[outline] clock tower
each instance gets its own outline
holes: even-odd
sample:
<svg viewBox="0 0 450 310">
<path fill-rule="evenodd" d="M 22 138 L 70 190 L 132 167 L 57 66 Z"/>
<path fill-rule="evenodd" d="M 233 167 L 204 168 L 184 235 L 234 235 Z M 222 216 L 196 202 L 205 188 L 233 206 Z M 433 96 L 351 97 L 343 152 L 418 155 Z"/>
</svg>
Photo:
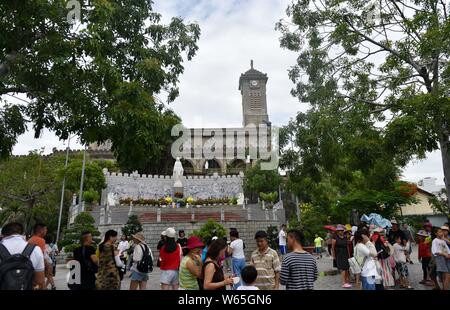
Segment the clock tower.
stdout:
<svg viewBox="0 0 450 310">
<path fill-rule="evenodd" d="M 241 90 L 243 114 L 243 125 L 244 127 L 250 124 L 257 126 L 264 123 L 269 125 L 269 121 L 267 108 L 266 87 L 268 79 L 267 75 L 253 68 L 253 59 L 251 62 L 251 69 L 240 76 L 239 83 L 239 90 Z"/>
</svg>

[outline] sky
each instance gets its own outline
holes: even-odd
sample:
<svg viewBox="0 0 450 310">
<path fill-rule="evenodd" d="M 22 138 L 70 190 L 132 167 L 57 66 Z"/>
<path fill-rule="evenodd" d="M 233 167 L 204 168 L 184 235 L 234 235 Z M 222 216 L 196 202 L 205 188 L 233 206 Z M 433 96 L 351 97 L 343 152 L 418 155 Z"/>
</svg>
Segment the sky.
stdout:
<svg viewBox="0 0 450 310">
<path fill-rule="evenodd" d="M 161 13 L 165 22 L 174 16 L 181 16 L 187 22 L 197 22 L 200 26 L 202 33 L 198 43 L 199 51 L 192 61 L 185 63 L 185 72 L 180 78 L 180 95 L 170 107 L 182 118 L 184 125 L 191 127 L 239 127 L 242 123 L 241 97 L 238 88 L 239 75 L 250 69 L 250 60 L 254 59 L 254 68 L 268 74 L 267 95 L 268 108 L 270 121 L 275 125 L 284 125 L 299 111 L 306 111 L 308 106 L 289 94 L 293 85 L 288 76 L 288 69 L 295 64 L 297 54 L 280 48 L 279 43 L 280 34 L 275 29 L 275 23 L 285 17 L 285 12 L 290 0 L 156 0 L 154 10 Z M 429 154 L 426 160 L 413 162 L 403 171 L 404 180 L 416 182 L 425 177 L 436 177 L 439 184 L 443 183 L 442 163 L 439 151 Z M 45 153 L 50 153 L 54 147 L 62 150 L 67 145 L 50 132 L 45 131 L 39 139 L 34 139 L 32 131 L 22 135 L 13 150 L 13 154 L 25 154 L 31 150 L 45 148 Z M 81 145 L 72 139 L 71 147 L 80 149 Z"/>
</svg>

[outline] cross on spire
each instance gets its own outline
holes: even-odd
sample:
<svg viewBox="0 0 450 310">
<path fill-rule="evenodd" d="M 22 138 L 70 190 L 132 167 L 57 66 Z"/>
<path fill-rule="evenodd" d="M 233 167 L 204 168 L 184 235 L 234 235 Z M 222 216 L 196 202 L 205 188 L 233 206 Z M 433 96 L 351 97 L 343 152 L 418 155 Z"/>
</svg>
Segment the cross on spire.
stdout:
<svg viewBox="0 0 450 310">
<path fill-rule="evenodd" d="M 251 69 L 253 69 L 253 60 L 251 60 Z"/>
</svg>

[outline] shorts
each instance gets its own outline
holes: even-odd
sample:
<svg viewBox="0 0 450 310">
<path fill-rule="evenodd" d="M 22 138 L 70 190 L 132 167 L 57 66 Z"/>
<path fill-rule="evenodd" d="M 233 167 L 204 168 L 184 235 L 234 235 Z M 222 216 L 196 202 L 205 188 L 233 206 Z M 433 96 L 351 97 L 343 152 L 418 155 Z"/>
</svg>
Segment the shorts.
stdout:
<svg viewBox="0 0 450 310">
<path fill-rule="evenodd" d="M 409 272 L 408 267 L 406 263 L 396 263 L 396 269 L 399 274 L 403 277 L 405 278 L 409 276 Z"/>
<path fill-rule="evenodd" d="M 286 249 L 286 245 L 279 245 L 280 251 L 281 254 L 284 255 L 287 253 Z"/>
<path fill-rule="evenodd" d="M 138 271 L 132 270 L 131 275 L 131 281 L 144 282 L 148 281 L 149 278 L 148 273 L 143 273 Z"/>
<path fill-rule="evenodd" d="M 172 285 L 178 285 L 179 283 L 179 274 L 178 270 L 161 270 L 161 275 L 160 282 L 161 284 Z"/>
<path fill-rule="evenodd" d="M 436 266 L 436 271 L 439 272 L 446 273 L 450 273 L 450 260 L 442 256 L 435 256 Z"/>
</svg>

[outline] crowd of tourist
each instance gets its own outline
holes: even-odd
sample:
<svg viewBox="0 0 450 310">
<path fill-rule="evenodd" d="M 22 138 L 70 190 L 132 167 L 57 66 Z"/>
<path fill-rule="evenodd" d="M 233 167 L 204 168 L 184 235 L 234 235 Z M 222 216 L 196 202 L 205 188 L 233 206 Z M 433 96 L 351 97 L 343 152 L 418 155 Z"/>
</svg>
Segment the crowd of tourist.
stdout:
<svg viewBox="0 0 450 310">
<path fill-rule="evenodd" d="M 354 287 L 364 290 L 375 290 L 392 289 L 397 285 L 405 289 L 413 289 L 409 280 L 408 264 L 413 264 L 412 243 L 417 241 L 418 259 L 422 264 L 423 278 L 419 284 L 445 290 L 449 288 L 450 275 L 449 224 L 434 229 L 429 221 L 424 223 L 423 230 L 418 231 L 415 238 L 406 225 L 400 226 L 397 221 L 391 220 L 389 227 L 380 227 L 363 223 L 359 226 L 339 225 L 330 229 L 324 239 L 316 233 L 313 239 L 314 249 L 305 249 L 305 239 L 302 231 L 281 226 L 278 236 L 279 251 L 270 248 L 267 231 L 258 231 L 254 236 L 256 249 L 252 251 L 247 263 L 245 253 L 246 245 L 236 229 L 230 229 L 229 238 L 212 237 L 205 240 L 193 235 L 186 238 L 184 230 L 176 231 L 172 226 L 163 231 L 156 250 L 160 253 L 156 261 L 151 249 L 142 233 L 133 234 L 129 239 L 122 235 L 119 240 L 117 231 L 108 230 L 99 244 L 95 246 L 91 232 L 85 231 L 80 237 L 80 246 L 73 251 L 73 259 L 79 263 L 80 269 L 79 281 L 68 285 L 70 290 L 118 290 L 122 289 L 145 290 L 154 265 L 160 268 L 160 290 L 279 290 L 281 285 L 287 290 L 312 290 L 318 277 L 317 260 L 323 258 L 325 244 L 329 256 L 340 273 L 343 288 L 348 289 Z M 22 225 L 18 223 L 9 223 L 2 228 L 0 246 L 0 262 L 2 271 L 0 289 L 55 289 L 54 278 L 58 248 L 47 234 L 47 227 L 43 224 L 35 225 L 32 237 L 25 239 Z M 125 277 L 130 277 L 129 287 L 124 287 L 122 282 Z M 23 271 L 20 278 L 13 271 L 19 269 Z"/>
</svg>

